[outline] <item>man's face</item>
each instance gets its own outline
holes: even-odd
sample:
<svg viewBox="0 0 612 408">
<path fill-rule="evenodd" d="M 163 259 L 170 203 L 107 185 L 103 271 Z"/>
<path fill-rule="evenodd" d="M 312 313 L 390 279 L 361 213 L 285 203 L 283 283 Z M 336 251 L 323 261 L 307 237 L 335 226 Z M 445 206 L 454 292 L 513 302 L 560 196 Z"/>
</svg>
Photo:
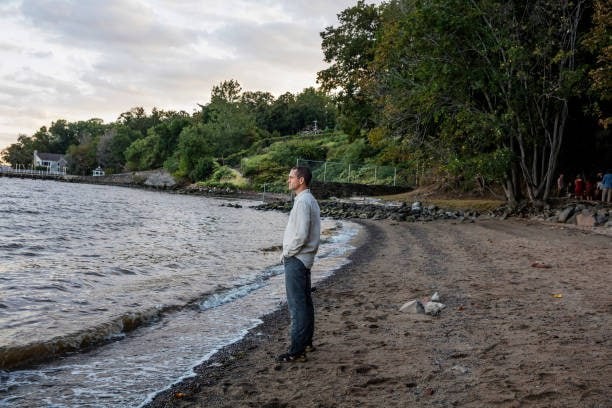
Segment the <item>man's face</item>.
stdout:
<svg viewBox="0 0 612 408">
<path fill-rule="evenodd" d="M 304 180 L 303 177 L 298 177 L 296 173 L 296 170 L 291 170 L 288 177 L 287 181 L 289 190 L 294 191 L 300 189 L 303 184 Z"/>
</svg>

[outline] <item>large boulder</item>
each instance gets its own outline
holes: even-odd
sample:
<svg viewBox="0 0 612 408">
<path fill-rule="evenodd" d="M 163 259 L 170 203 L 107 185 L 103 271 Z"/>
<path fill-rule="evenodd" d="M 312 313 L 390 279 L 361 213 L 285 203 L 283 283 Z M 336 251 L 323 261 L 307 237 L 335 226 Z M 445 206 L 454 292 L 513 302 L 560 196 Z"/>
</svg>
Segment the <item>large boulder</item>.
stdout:
<svg viewBox="0 0 612 408">
<path fill-rule="evenodd" d="M 563 223 L 567 222 L 568 219 L 573 215 L 574 211 L 574 207 L 567 207 L 558 214 L 558 222 Z"/>
<path fill-rule="evenodd" d="M 167 172 L 163 170 L 152 172 L 148 174 L 146 179 L 143 184 L 150 187 L 161 188 L 168 188 L 176 186 L 176 182 L 172 176 Z"/>
<path fill-rule="evenodd" d="M 584 209 L 580 214 L 579 212 L 576 216 L 576 224 L 579 226 L 588 227 L 592 227 L 596 225 L 596 220 L 594 216 L 591 211 Z"/>
</svg>

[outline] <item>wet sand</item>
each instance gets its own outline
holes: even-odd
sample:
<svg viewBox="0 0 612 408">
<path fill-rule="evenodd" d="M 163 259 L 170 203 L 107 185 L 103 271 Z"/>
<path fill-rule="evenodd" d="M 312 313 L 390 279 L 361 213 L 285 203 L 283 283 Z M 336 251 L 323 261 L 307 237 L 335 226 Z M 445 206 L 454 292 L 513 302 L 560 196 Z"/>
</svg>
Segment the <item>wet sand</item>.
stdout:
<svg viewBox="0 0 612 408">
<path fill-rule="evenodd" d="M 196 370 L 197 374 L 156 397 L 149 407 L 470 407 L 609 407 L 612 400 L 612 278 L 612 237 L 574 228 L 512 220 L 480 220 L 473 223 L 441 222 L 424 223 L 362 222 L 366 229 L 360 248 L 351 256 L 352 262 L 318 287 L 314 295 L 316 314 L 315 346 L 306 363 L 275 363 L 275 357 L 287 349 L 289 320 L 285 309 L 264 317 L 264 323 L 249 333 L 241 342 L 229 346 Z M 400 306 L 410 299 L 425 299 L 437 291 L 446 307 L 438 316 L 399 312 Z"/>
</svg>

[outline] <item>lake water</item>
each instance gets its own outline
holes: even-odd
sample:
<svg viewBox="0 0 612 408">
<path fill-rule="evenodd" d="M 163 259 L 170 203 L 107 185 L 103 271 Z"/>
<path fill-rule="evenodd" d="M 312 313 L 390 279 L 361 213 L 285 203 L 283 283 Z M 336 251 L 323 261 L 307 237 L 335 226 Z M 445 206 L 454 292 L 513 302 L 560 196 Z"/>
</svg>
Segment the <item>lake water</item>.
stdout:
<svg viewBox="0 0 612 408">
<path fill-rule="evenodd" d="M 239 340 L 251 328 L 257 325 L 261 316 L 278 308 L 284 300 L 283 268 L 277 262 L 287 215 L 276 212 L 262 212 L 251 208 L 257 201 L 235 200 L 242 208 L 229 207 L 229 200 L 171 194 L 116 187 L 22 179 L 0 178 L 0 370 L 0 406 L 21 407 L 132 407 L 144 404 L 159 391 L 192 374 L 192 368 L 203 362 L 223 346 Z M 313 282 L 325 278 L 346 262 L 359 226 L 351 222 L 323 220 L 323 240 L 313 272 Z"/>
</svg>

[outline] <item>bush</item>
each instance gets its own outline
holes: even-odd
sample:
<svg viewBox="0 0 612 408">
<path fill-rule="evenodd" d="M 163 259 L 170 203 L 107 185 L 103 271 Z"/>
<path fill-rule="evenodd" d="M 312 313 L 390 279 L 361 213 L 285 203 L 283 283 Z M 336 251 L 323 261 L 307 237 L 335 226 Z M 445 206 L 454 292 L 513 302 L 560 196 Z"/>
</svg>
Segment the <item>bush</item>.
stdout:
<svg viewBox="0 0 612 408">
<path fill-rule="evenodd" d="M 193 170 L 189 174 L 189 178 L 194 181 L 205 180 L 213 174 L 217 165 L 216 161 L 211 157 L 204 157 L 197 160 Z"/>
</svg>

